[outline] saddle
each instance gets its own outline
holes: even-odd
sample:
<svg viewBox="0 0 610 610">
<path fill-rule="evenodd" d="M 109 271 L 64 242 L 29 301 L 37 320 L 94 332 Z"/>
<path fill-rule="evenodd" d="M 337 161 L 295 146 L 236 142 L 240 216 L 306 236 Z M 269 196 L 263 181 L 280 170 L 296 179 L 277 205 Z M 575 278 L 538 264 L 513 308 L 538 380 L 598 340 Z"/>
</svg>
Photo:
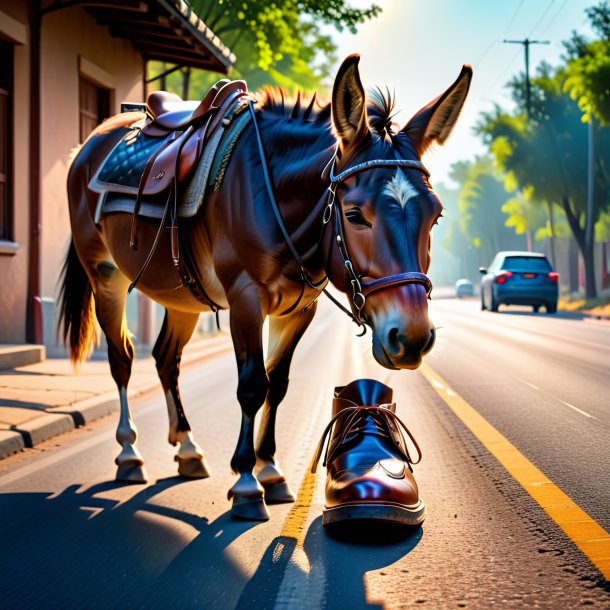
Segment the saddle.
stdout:
<svg viewBox="0 0 610 610">
<path fill-rule="evenodd" d="M 143 267 L 130 288 L 131 291 L 149 264 L 169 214 L 172 259 L 183 277 L 178 248 L 178 216 L 193 216 L 202 202 L 210 171 L 223 136 L 230 127 L 235 127 L 224 148 L 230 150 L 248 122 L 250 114 L 242 112 L 251 100 L 245 82 L 222 79 L 211 88 L 201 102 L 184 101 L 177 95 L 163 91 L 150 93 L 146 104 L 123 104 L 121 110 L 145 112 L 145 116 L 131 125 L 127 133 L 104 159 L 89 184 L 90 189 L 100 194 L 96 216 L 96 223 L 103 213 L 118 211 L 134 213 L 130 241 L 131 248 L 137 250 L 138 217 L 141 211 L 147 216 L 161 219 L 157 237 Z M 179 209 L 177 201 L 184 196 Z"/>
<path fill-rule="evenodd" d="M 208 143 L 214 140 L 217 148 L 222 133 L 245 107 L 244 101 L 249 99 L 245 81 L 230 81 L 223 79 L 211 88 L 200 103 L 184 101 L 175 94 L 162 91 L 150 93 L 145 106 L 130 104 L 129 109 L 145 110 L 146 117 L 132 125 L 130 130 L 106 157 L 88 185 L 93 191 L 104 194 L 120 194 L 136 196 L 135 215 L 139 214 L 142 198 L 146 198 L 148 207 L 162 205 L 170 187 L 174 185 L 174 196 L 185 192 L 195 169 L 202 157 Z"/>
</svg>

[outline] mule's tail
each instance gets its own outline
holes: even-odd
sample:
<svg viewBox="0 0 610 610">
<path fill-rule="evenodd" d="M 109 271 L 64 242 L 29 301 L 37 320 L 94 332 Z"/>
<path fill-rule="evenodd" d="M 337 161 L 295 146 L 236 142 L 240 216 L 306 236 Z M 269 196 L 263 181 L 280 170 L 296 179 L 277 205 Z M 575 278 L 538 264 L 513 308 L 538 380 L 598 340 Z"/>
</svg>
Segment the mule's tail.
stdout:
<svg viewBox="0 0 610 610">
<path fill-rule="evenodd" d="M 69 343 L 71 360 L 75 365 L 82 361 L 90 355 L 96 336 L 96 328 L 92 285 L 79 259 L 73 240 L 72 239 L 61 273 L 59 299 L 60 314 L 58 322 L 58 333 L 63 337 L 64 343 Z"/>
</svg>

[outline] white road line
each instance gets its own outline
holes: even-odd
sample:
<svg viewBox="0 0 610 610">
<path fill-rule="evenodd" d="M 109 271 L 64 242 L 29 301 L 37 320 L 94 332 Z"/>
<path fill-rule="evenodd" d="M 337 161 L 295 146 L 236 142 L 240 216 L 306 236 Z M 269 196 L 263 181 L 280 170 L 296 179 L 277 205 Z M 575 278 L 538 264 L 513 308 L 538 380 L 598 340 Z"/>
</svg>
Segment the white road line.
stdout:
<svg viewBox="0 0 610 610">
<path fill-rule="evenodd" d="M 479 312 L 481 315 L 475 318 L 467 318 L 465 314 L 460 311 L 441 308 L 436 311 L 442 315 L 446 315 L 461 320 L 463 323 L 478 327 L 482 324 L 487 326 L 498 334 L 507 334 L 512 335 L 512 330 L 530 336 L 534 334 L 548 337 L 557 341 L 563 342 L 568 341 L 572 343 L 603 350 L 610 350 L 610 344 L 599 343 L 576 338 L 571 336 L 564 336 L 536 328 L 528 323 L 521 325 L 511 323 L 508 319 L 510 316 L 503 318 L 498 313 L 498 317 L 487 317 L 483 312 Z M 562 321 L 573 323 L 580 323 L 581 320 L 562 319 Z M 556 318 L 553 322 L 559 321 Z"/>
<path fill-rule="evenodd" d="M 530 387 L 555 400 L 577 412 L 586 417 L 595 420 L 599 420 L 596 417 L 563 400 L 556 397 L 551 394 L 550 393 L 540 389 L 539 387 L 525 380 L 520 378 L 516 378 L 517 380 Z"/>
<path fill-rule="evenodd" d="M 518 380 L 532 388 L 536 390 L 540 390 L 541 389 L 537 386 L 531 383 L 519 378 L 517 378 Z"/>
<path fill-rule="evenodd" d="M 560 399 L 558 399 L 561 403 L 579 413 L 589 418 L 593 419 L 597 419 L 597 418 L 573 405 Z"/>
</svg>

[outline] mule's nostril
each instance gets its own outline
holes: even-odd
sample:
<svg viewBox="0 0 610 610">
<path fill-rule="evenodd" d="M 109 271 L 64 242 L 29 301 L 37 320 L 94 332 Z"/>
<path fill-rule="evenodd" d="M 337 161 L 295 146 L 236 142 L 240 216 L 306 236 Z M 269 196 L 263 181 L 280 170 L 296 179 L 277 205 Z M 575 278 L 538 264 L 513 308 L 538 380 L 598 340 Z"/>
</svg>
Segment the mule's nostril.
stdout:
<svg viewBox="0 0 610 610">
<path fill-rule="evenodd" d="M 422 355 L 424 355 L 430 352 L 434 345 L 435 341 L 436 333 L 435 328 L 431 328 L 430 331 L 430 336 L 428 342 L 422 351 Z"/>
<path fill-rule="evenodd" d="M 400 334 L 400 329 L 396 327 L 392 327 L 389 331 L 387 337 L 388 354 L 393 358 L 399 359 L 404 356 L 406 349 L 406 337 Z"/>
</svg>

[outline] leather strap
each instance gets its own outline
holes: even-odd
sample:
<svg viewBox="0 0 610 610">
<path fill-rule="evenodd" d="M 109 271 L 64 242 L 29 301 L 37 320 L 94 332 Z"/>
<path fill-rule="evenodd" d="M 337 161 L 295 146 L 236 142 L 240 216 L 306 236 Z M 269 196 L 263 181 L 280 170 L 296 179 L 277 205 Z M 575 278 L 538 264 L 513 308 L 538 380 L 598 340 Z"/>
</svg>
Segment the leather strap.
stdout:
<svg viewBox="0 0 610 610">
<path fill-rule="evenodd" d="M 425 274 L 418 272 L 407 272 L 377 279 L 367 282 L 361 282 L 362 294 L 366 297 L 377 291 L 399 285 L 414 283 L 420 284 L 425 287 L 427 296 L 430 296 L 432 289 L 432 284 L 429 278 Z"/>
<path fill-rule="evenodd" d="M 322 292 L 357 324 L 363 328 L 363 335 L 366 331 L 361 314 L 367 295 L 383 289 L 402 284 L 417 283 L 424 285 L 428 298 L 432 289 L 431 281 L 425 274 L 418 272 L 407 272 L 373 280 L 365 283 L 354 269 L 345 239 L 341 213 L 335 202 L 335 189 L 337 184 L 350 176 L 375 167 L 399 167 L 416 169 L 427 175 L 428 171 L 420 161 L 400 159 L 372 160 L 349 167 L 338 174 L 334 173 L 336 156 L 330 162 L 330 176 L 329 199 L 323 215 L 323 224 L 327 224 L 333 217 L 333 228 L 336 235 L 336 241 L 352 286 L 352 296 L 350 300 L 351 312 L 335 299 L 325 288 L 321 288 Z M 276 220 L 288 247 L 299 268 L 302 279 L 311 288 L 318 289 L 328 282 L 326 274 L 319 282 L 315 282 L 309 277 L 302 260 L 283 221 L 273 190 L 265 152 L 252 100 L 248 100 L 248 104 L 254 126 L 266 189 Z"/>
<path fill-rule="evenodd" d="M 334 175 L 334 170 L 336 162 L 335 156 L 330 167 L 330 178 L 331 184 L 337 184 L 343 181 L 347 178 L 353 175 L 375 167 L 401 167 L 415 169 L 423 173 L 427 176 L 431 176 L 429 172 L 421 162 L 417 160 L 393 159 L 370 160 L 347 168 L 338 174 Z"/>
<path fill-rule="evenodd" d="M 283 221 L 276 199 L 274 195 L 268 169 L 266 156 L 254 108 L 253 101 L 249 100 L 249 110 L 252 116 L 263 173 L 266 187 L 272 208 L 278 224 L 288 247 L 300 270 L 301 276 L 305 283 L 312 288 L 316 289 L 326 283 L 328 278 L 326 276 L 317 283 L 310 279 L 306 271 L 302 260 Z"/>
</svg>

